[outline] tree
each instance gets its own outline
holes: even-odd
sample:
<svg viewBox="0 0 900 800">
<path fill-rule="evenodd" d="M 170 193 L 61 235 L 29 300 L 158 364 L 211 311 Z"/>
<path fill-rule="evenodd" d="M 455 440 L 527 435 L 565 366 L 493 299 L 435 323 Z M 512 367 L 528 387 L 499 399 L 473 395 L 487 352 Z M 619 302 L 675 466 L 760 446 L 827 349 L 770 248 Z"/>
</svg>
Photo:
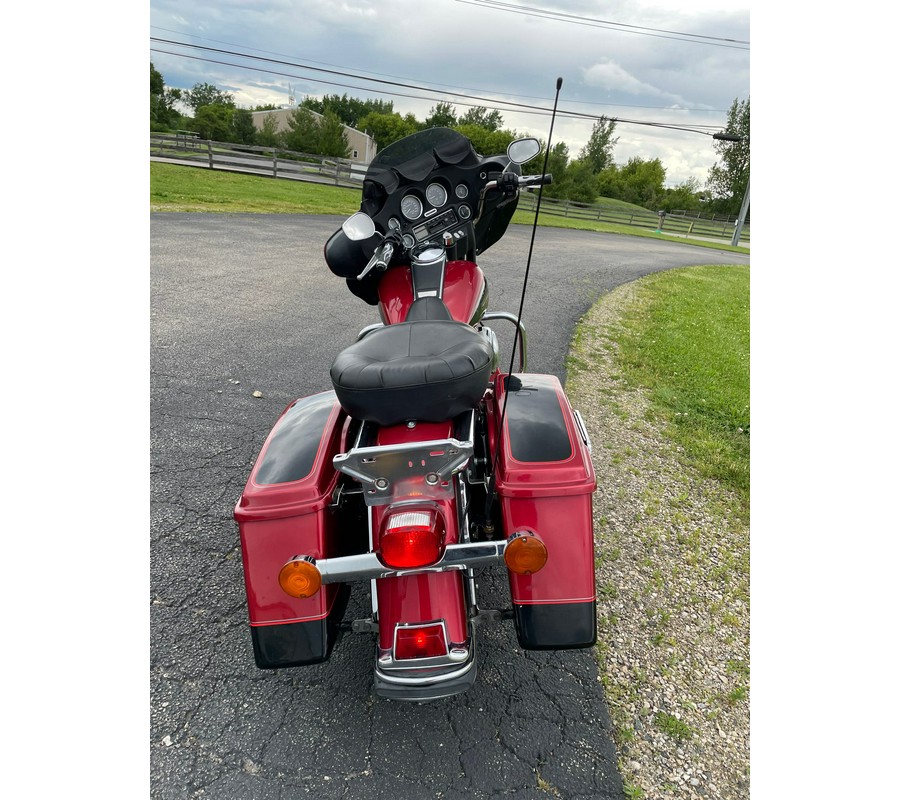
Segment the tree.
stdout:
<svg viewBox="0 0 900 800">
<path fill-rule="evenodd" d="M 594 174 L 598 174 L 613 162 L 612 153 L 613 148 L 618 141 L 618 137 L 612 138 L 616 125 L 616 121 L 604 116 L 597 120 L 594 125 L 588 142 L 580 152 L 580 158 L 589 165 Z"/>
<path fill-rule="evenodd" d="M 626 165 L 619 170 L 619 174 L 621 182 L 621 192 L 619 199 L 654 210 L 658 210 L 664 191 L 664 184 L 666 171 L 659 159 L 646 160 L 637 157 L 629 159 Z"/>
<path fill-rule="evenodd" d="M 383 149 L 396 141 L 420 130 L 422 126 L 412 113 L 402 117 L 398 112 L 388 113 L 373 112 L 368 114 L 359 121 L 359 129 L 368 132 L 374 139 L 379 149 Z"/>
<path fill-rule="evenodd" d="M 476 152 L 487 156 L 505 153 L 508 145 L 517 138 L 515 131 L 503 130 L 493 130 L 474 124 L 460 124 L 453 129 L 470 139 Z"/>
<path fill-rule="evenodd" d="M 276 147 L 281 144 L 282 138 L 278 131 L 278 122 L 276 117 L 272 115 L 268 115 L 263 118 L 262 129 L 256 132 L 256 140 L 259 145 L 265 147 Z"/>
<path fill-rule="evenodd" d="M 699 211 L 703 205 L 700 196 L 700 184 L 698 179 L 691 176 L 688 180 L 671 189 L 666 189 L 659 208 L 668 212 L 677 210 L 692 211 Z"/>
<path fill-rule="evenodd" d="M 459 126 L 476 125 L 489 131 L 499 131 L 503 123 L 503 118 L 498 110 L 489 110 L 483 107 L 476 106 L 469 109 L 459 120 Z"/>
<path fill-rule="evenodd" d="M 318 138 L 314 152 L 326 156 L 340 158 L 347 158 L 350 154 L 350 147 L 346 136 L 344 122 L 333 112 L 327 109 L 321 120 L 318 121 Z"/>
<path fill-rule="evenodd" d="M 439 102 L 436 106 L 431 108 L 429 115 L 425 121 L 425 128 L 442 127 L 454 128 L 458 123 L 454 107 L 451 103 Z"/>
<path fill-rule="evenodd" d="M 327 111 L 332 111 L 346 126 L 359 129 L 360 120 L 369 113 L 393 113 L 393 102 L 380 100 L 363 100 L 358 98 L 350 97 L 345 93 L 342 97 L 336 94 L 330 95 L 326 94 L 320 99 L 306 96 L 300 105 L 311 110 L 324 115 Z"/>
<path fill-rule="evenodd" d="M 593 203 L 597 197 L 597 183 L 592 164 L 585 159 L 577 159 L 569 165 L 566 172 L 567 198 L 575 202 L 589 204 Z"/>
<path fill-rule="evenodd" d="M 164 92 L 164 80 L 162 74 L 154 67 L 153 62 L 150 62 L 150 92 L 151 96 L 156 95 L 162 95 Z"/>
<path fill-rule="evenodd" d="M 568 145 L 563 141 L 559 141 L 552 148 L 547 158 L 547 173 L 552 176 L 552 183 L 543 187 L 542 192 L 544 197 L 561 199 L 565 197 L 570 182 L 567 182 L 567 171 L 569 160 L 569 154 Z M 544 167 L 544 152 L 546 148 L 546 143 L 540 139 L 541 150 L 538 155 L 530 161 L 523 164 L 521 168 L 523 174 L 541 174 Z"/>
<path fill-rule="evenodd" d="M 151 129 L 167 130 L 173 127 L 177 127 L 181 119 L 181 115 L 175 108 L 177 101 L 181 99 L 181 90 L 165 87 L 164 78 L 151 61 L 150 66 L 150 117 Z"/>
<path fill-rule="evenodd" d="M 725 132 L 731 134 L 743 137 L 741 142 L 714 141 L 714 148 L 721 161 L 710 169 L 706 186 L 713 198 L 710 205 L 716 212 L 738 215 L 746 191 L 750 172 L 750 97 L 745 101 L 734 100 L 728 113 Z"/>
<path fill-rule="evenodd" d="M 231 107 L 219 104 L 212 104 L 198 107 L 191 127 L 204 139 L 223 142 L 229 142 L 233 140 L 233 133 L 232 120 L 235 109 Z"/>
<path fill-rule="evenodd" d="M 256 130 L 253 121 L 252 114 L 249 110 L 243 109 L 235 109 L 232 119 L 232 124 L 235 141 L 244 144 L 253 145 L 256 138 Z"/>
<path fill-rule="evenodd" d="M 221 105 L 234 108 L 235 104 L 233 95 L 222 91 L 213 85 L 206 83 L 198 83 L 190 90 L 185 93 L 184 98 L 185 102 L 193 109 L 195 113 L 202 107 L 208 105 Z"/>
<path fill-rule="evenodd" d="M 319 127 L 317 118 L 309 109 L 302 106 L 292 112 L 287 118 L 288 130 L 283 133 L 284 146 L 288 149 L 303 153 L 316 153 L 319 136 Z"/>
</svg>

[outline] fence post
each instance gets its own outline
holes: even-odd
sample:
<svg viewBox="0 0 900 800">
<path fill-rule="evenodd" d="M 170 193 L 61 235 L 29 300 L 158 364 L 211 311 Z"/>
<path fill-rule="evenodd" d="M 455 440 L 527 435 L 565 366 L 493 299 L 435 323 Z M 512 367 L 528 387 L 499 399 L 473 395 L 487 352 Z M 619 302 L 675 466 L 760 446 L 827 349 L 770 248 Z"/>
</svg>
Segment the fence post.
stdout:
<svg viewBox="0 0 900 800">
<path fill-rule="evenodd" d="M 211 141 L 207 140 L 209 168 L 214 170 L 213 155 Z"/>
<path fill-rule="evenodd" d="M 272 157 L 273 155 L 272 170 L 273 178 L 277 178 L 277 150 L 273 148 Z"/>
</svg>

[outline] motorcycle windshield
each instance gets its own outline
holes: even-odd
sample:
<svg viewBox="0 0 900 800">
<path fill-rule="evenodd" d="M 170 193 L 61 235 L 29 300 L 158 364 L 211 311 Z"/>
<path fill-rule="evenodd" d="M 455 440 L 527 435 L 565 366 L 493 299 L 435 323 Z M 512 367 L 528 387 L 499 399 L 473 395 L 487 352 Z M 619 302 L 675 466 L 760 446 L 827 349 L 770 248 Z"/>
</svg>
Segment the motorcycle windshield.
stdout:
<svg viewBox="0 0 900 800">
<path fill-rule="evenodd" d="M 372 181 L 380 185 L 389 193 L 395 191 L 401 179 L 414 182 L 422 181 L 434 170 L 442 166 L 450 165 L 478 163 L 478 156 L 468 139 L 460 133 L 447 128 L 429 128 L 396 141 L 379 152 L 370 164 L 365 177 L 365 181 Z"/>
</svg>

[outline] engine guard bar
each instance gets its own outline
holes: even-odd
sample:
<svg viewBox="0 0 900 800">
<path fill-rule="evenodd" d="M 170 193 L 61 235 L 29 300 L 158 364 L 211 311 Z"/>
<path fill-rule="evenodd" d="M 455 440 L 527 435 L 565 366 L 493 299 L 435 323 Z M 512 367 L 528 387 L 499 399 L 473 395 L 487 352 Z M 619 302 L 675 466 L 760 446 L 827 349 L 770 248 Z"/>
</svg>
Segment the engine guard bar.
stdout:
<svg viewBox="0 0 900 800">
<path fill-rule="evenodd" d="M 329 584 L 387 578 L 454 570 L 462 570 L 505 563 L 504 558 L 507 541 L 450 544 L 446 546 L 444 554 L 440 561 L 426 567 L 399 570 L 383 565 L 375 553 L 371 553 L 315 560 L 313 562 L 320 573 L 323 584 Z"/>
</svg>

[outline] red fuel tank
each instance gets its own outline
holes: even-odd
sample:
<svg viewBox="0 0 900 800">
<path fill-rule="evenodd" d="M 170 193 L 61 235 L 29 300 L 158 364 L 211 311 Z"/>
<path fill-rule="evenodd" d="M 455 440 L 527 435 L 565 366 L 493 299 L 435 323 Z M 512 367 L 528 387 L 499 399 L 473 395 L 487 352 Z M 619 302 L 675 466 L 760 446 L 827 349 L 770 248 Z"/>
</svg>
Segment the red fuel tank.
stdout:
<svg viewBox="0 0 900 800">
<path fill-rule="evenodd" d="M 474 262 L 458 260 L 446 262 L 442 298 L 454 320 L 471 324 L 480 321 L 487 308 L 488 302 L 487 283 L 483 272 Z M 411 269 L 408 265 L 390 268 L 382 277 L 378 288 L 380 314 L 385 325 L 404 321 L 414 298 Z"/>
</svg>

